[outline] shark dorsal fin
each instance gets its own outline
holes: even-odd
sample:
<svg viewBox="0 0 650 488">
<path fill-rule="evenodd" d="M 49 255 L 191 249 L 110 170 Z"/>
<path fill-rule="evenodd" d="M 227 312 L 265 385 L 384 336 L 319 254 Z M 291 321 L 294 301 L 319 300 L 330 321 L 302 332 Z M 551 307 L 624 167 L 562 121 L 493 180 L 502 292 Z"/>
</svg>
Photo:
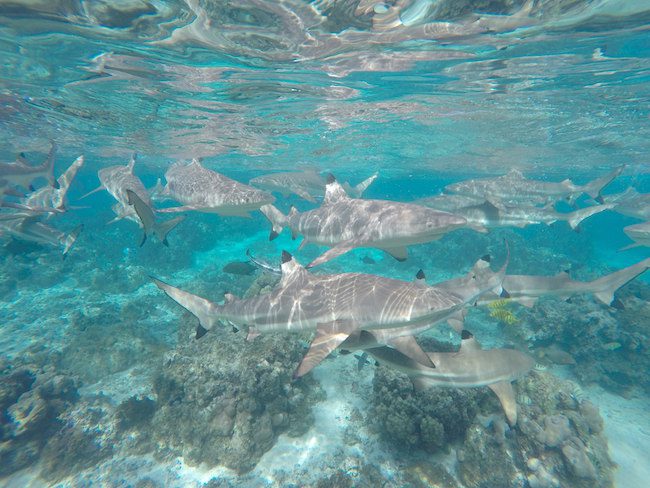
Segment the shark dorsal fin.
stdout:
<svg viewBox="0 0 650 488">
<path fill-rule="evenodd" d="M 335 203 L 339 201 L 349 199 L 349 197 L 342 186 L 333 178 L 328 178 L 328 182 L 326 186 L 325 191 L 324 204 L 330 204 Z"/>
<path fill-rule="evenodd" d="M 466 353 L 481 350 L 481 347 L 474 337 L 472 333 L 467 330 L 463 330 L 461 334 L 462 339 L 461 344 L 459 351 L 461 353 Z"/>
<path fill-rule="evenodd" d="M 128 162 L 127 167 L 130 173 L 133 173 L 137 157 L 137 155 L 134 151 L 134 153 L 132 153 L 129 163 Z"/>
<path fill-rule="evenodd" d="M 501 404 L 509 424 L 512 426 L 516 425 L 517 421 L 517 406 L 513 389 L 511 383 L 507 381 L 496 382 L 487 386 L 497 395 L 497 396 Z"/>
<path fill-rule="evenodd" d="M 282 251 L 281 262 L 281 271 L 282 275 L 280 283 L 280 287 L 285 287 L 299 276 L 307 273 L 307 271 L 290 253 L 286 251 Z"/>
<path fill-rule="evenodd" d="M 519 169 L 513 168 L 507 173 L 507 177 L 514 179 L 525 179 L 525 178 L 523 174 Z"/>
</svg>

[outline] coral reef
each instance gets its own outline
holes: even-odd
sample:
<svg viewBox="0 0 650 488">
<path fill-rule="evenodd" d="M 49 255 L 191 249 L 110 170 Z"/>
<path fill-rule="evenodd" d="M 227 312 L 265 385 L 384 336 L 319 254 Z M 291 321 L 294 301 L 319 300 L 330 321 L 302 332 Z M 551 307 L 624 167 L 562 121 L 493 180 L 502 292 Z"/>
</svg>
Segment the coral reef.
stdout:
<svg viewBox="0 0 650 488">
<path fill-rule="evenodd" d="M 253 468 L 263 453 L 272 447 L 278 435 L 284 432 L 294 436 L 304 433 L 313 422 L 310 406 L 323 395 L 317 382 L 310 376 L 294 382 L 292 375 L 304 352 L 300 339 L 294 336 L 275 334 L 259 337 L 251 342 L 246 341 L 243 334 L 235 334 L 222 329 L 201 340 L 192 340 L 167 354 L 163 365 L 154 380 L 154 391 L 157 396 L 157 408 L 150 428 L 160 456 L 166 454 L 183 455 L 188 462 L 224 465 L 239 472 L 245 472 Z"/>
<path fill-rule="evenodd" d="M 561 380 L 547 373 L 534 372 L 518 382 L 517 386 L 520 411 L 518 427 L 512 429 L 504 428 L 495 419 L 474 422 L 467 432 L 466 438 L 458 454 L 460 479 L 466 487 L 478 488 L 499 486 L 505 488 L 527 486 L 534 488 L 557 488 L 564 486 L 579 488 L 603 488 L 613 486 L 613 464 L 608 455 L 607 442 L 602 433 L 603 424 L 596 407 L 587 400 L 578 401 L 573 393 L 575 386 L 570 382 Z"/>
</svg>

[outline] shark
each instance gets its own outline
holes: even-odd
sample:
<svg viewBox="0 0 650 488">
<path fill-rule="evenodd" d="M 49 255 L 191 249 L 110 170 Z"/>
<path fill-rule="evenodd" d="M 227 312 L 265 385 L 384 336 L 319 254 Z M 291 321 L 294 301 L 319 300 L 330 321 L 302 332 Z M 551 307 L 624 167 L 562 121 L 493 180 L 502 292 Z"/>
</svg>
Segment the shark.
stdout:
<svg viewBox="0 0 650 488">
<path fill-rule="evenodd" d="M 620 251 L 630 249 L 636 247 L 643 246 L 650 247 L 650 221 L 641 223 L 627 226 L 622 229 L 628 237 L 634 241 L 634 243 L 623 248 Z"/>
<path fill-rule="evenodd" d="M 40 178 L 46 179 L 50 185 L 55 185 L 55 181 L 53 173 L 54 169 L 54 161 L 56 150 L 56 145 L 52 143 L 48 155 L 43 163 L 37 166 L 31 166 L 22 153 L 20 154 L 13 163 L 0 163 L 0 194 L 9 194 L 16 195 L 15 188 L 17 187 L 30 188 L 35 181 Z"/>
<path fill-rule="evenodd" d="M 609 306 L 614 302 L 614 294 L 620 288 L 648 270 L 650 266 L 650 257 L 635 264 L 590 281 L 578 281 L 571 279 L 568 273 L 562 272 L 554 276 L 505 275 L 502 286 L 506 289 L 510 299 L 528 307 L 532 307 L 540 296 L 554 296 L 561 299 L 567 299 L 576 294 L 589 293 L 602 303 Z"/>
<path fill-rule="evenodd" d="M 456 215 L 462 216 L 467 222 L 467 226 L 480 232 L 486 232 L 489 228 L 510 227 L 524 228 L 529 225 L 538 224 L 544 224 L 549 225 L 559 221 L 566 221 L 572 229 L 577 230 L 582 221 L 596 214 L 615 207 L 615 204 L 605 204 L 588 207 L 565 213 L 555 211 L 552 203 L 544 207 L 526 206 L 518 206 L 495 204 L 484 200 L 482 203 L 456 208 L 450 211 Z"/>
<path fill-rule="evenodd" d="M 188 164 L 180 163 L 173 164 L 165 173 L 166 187 L 159 182 L 154 191 L 154 198 L 170 198 L 183 204 L 182 206 L 160 209 L 159 212 L 180 212 L 194 210 L 202 212 L 215 213 L 224 216 L 235 216 L 250 217 L 250 212 L 258 209 L 263 205 L 273 203 L 275 199 L 271 194 L 236 181 L 214 171 L 205 168 L 197 158 Z"/>
<path fill-rule="evenodd" d="M 626 191 L 618 194 L 604 196 L 605 203 L 611 203 L 615 205 L 614 210 L 620 214 L 646 221 L 650 221 L 650 193 L 640 193 L 634 187 L 629 187 Z"/>
<path fill-rule="evenodd" d="M 84 165 L 84 155 L 77 158 L 64 173 L 63 173 L 56 179 L 57 185 L 48 184 L 28 194 L 17 203 L 11 202 L 3 202 L 1 206 L 12 207 L 24 210 L 43 212 L 52 214 L 61 213 L 67 210 L 67 193 L 71 184 L 79 170 Z"/>
<path fill-rule="evenodd" d="M 105 190 L 118 202 L 113 205 L 112 209 L 117 216 L 108 223 L 113 223 L 125 218 L 133 221 L 142 226 L 142 223 L 136 212 L 134 207 L 128 203 L 128 199 L 127 190 L 130 190 L 138 195 L 139 198 L 149 206 L 151 206 L 151 198 L 147 190 L 140 179 L 134 173 L 134 169 L 136 161 L 136 154 L 133 154 L 127 165 L 116 165 L 103 168 L 98 171 L 98 177 L 100 181 L 100 186 L 81 197 L 82 199 L 98 191 Z"/>
<path fill-rule="evenodd" d="M 65 233 L 40 221 L 41 215 L 34 215 L 0 222 L 0 234 L 6 234 L 16 238 L 40 244 L 44 244 L 62 248 L 63 252 L 63 258 L 65 259 L 83 228 L 83 224 L 79 225 L 69 233 Z"/>
<path fill-rule="evenodd" d="M 264 175 L 251 179 L 249 183 L 252 185 L 271 192 L 279 192 L 285 197 L 293 193 L 308 201 L 315 203 L 316 197 L 320 197 L 324 196 L 324 190 L 327 183 L 326 178 L 314 170 L 308 170 L 300 172 L 281 172 Z M 355 186 L 351 186 L 348 182 L 342 184 L 347 194 L 355 198 L 360 198 L 368 187 L 373 183 L 378 176 L 377 172 L 365 180 Z"/>
<path fill-rule="evenodd" d="M 469 331 L 463 330 L 461 336 L 461 344 L 458 352 L 426 352 L 436 367 L 430 368 L 392 348 L 384 346 L 365 350 L 378 362 L 402 372 L 409 376 L 417 389 L 432 387 L 470 388 L 487 386 L 495 393 L 500 402 L 509 424 L 513 427 L 517 422 L 517 406 L 514 391 L 511 383 L 527 374 L 535 366 L 535 360 L 527 354 L 514 349 L 482 349 L 479 343 Z"/>
<path fill-rule="evenodd" d="M 220 323 L 248 328 L 248 338 L 252 339 L 262 333 L 282 331 L 289 332 L 316 331 L 316 335 L 295 373 L 296 377 L 303 376 L 351 336 L 358 335 L 361 331 L 392 330 L 391 337 L 399 337 L 400 328 L 404 336 L 412 336 L 414 327 L 428 328 L 464 307 L 468 300 L 445 289 L 426 285 L 420 282 L 399 280 L 362 273 L 348 273 L 325 275 L 312 274 L 284 250 L 281 261 L 282 277 L 275 289 L 264 295 L 243 299 L 226 294 L 224 304 L 218 304 L 153 278 L 154 284 L 176 302 L 197 317 L 199 322 L 195 337 L 200 338 Z M 435 367 L 425 355 L 419 355 L 429 367 Z"/>
<path fill-rule="evenodd" d="M 563 200 L 573 204 L 577 198 L 586 193 L 600 203 L 605 203 L 601 193 L 623 170 L 625 166 L 620 166 L 603 176 L 583 185 L 577 185 L 569 179 L 558 182 L 550 182 L 526 178 L 518 169 L 512 169 L 506 174 L 498 177 L 474 179 L 452 184 L 445 187 L 445 192 L 484 198 L 493 203 L 499 202 L 504 204 L 513 205 L 525 204 L 532 205 L 547 204 Z"/>
<path fill-rule="evenodd" d="M 181 216 L 162 222 L 157 222 L 155 216 L 153 209 L 133 191 L 127 188 L 127 202 L 134 207 L 136 213 L 140 219 L 144 231 L 143 236 L 139 245 L 142 247 L 146 241 L 149 235 L 155 235 L 165 246 L 169 246 L 167 236 L 169 232 L 185 219 L 185 216 Z"/>
<path fill-rule="evenodd" d="M 383 200 L 367 200 L 351 198 L 331 174 L 326 187 L 323 204 L 318 208 L 304 212 L 298 212 L 293 206 L 288 215 L 284 215 L 273 205 L 265 205 L 259 208 L 272 224 L 271 240 L 278 236 L 284 227 L 290 227 L 294 238 L 299 234 L 304 236 L 300 249 L 309 242 L 332 247 L 308 264 L 308 268 L 320 265 L 357 247 L 374 247 L 385 251 L 400 261 L 407 259 L 407 246 L 437 240 L 446 233 L 466 225 L 466 220 L 462 217 L 413 204 Z"/>
</svg>

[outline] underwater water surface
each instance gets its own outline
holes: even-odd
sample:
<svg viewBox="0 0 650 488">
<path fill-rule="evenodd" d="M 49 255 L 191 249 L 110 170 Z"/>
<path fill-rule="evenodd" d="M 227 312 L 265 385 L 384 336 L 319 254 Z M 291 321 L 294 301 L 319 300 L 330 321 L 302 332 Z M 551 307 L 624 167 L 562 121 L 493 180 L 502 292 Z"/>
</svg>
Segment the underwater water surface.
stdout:
<svg viewBox="0 0 650 488">
<path fill-rule="evenodd" d="M 0 487 L 400 487 L 491 488 L 642 487 L 650 477 L 650 272 L 650 96 L 650 6 L 646 0 L 312 0 L 96 0 L 0 0 Z"/>
</svg>

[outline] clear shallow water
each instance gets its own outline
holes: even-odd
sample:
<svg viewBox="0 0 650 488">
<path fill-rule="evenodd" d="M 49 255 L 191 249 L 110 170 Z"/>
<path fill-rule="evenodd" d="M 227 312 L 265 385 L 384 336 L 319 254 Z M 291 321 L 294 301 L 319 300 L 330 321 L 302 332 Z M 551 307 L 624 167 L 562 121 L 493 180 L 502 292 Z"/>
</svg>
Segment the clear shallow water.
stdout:
<svg viewBox="0 0 650 488">
<path fill-rule="evenodd" d="M 386 426 L 372 424 L 390 407 L 373 393 L 373 367 L 357 372 L 354 358 L 341 356 L 318 367 L 306 390 L 327 392 L 291 408 L 315 415 L 297 414 L 275 426 L 270 440 L 257 438 L 247 456 L 261 460 L 257 468 L 238 475 L 221 467 L 237 465 L 220 452 L 198 456 L 162 428 L 165 422 L 186 433 L 186 446 L 230 443 L 233 436 L 199 438 L 200 421 L 180 422 L 187 410 L 164 411 L 159 377 L 180 381 L 168 357 L 198 357 L 216 365 L 205 381 L 216 389 L 226 365 L 189 340 L 195 323 L 149 283 L 148 274 L 219 301 L 225 291 L 243 295 L 257 277 L 223 273 L 226 263 L 246 260 L 246 248 L 273 262 L 285 248 L 306 264 L 325 249 L 311 245 L 300 251 L 287 233 L 269 243 L 269 222 L 257 211 L 250 220 L 192 213 L 169 236 L 169 249 L 151 241 L 139 248 L 140 230 L 129 220 L 110 225 L 112 198 L 104 192 L 78 200 L 98 185 L 96 171 L 112 164 L 126 164 L 132 150 L 140 155 L 134 171 L 149 189 L 174 160 L 203 157 L 206 166 L 243 182 L 268 171 L 302 168 L 334 172 L 340 180 L 356 183 L 378 170 L 380 175 L 364 197 L 410 201 L 439 193 L 448 183 L 481 176 L 497 176 L 517 167 L 529 177 L 586 182 L 624 163 L 627 169 L 604 193 L 620 193 L 631 185 L 644 193 L 650 192 L 648 153 L 650 18 L 646 2 L 432 2 L 399 2 L 401 25 L 358 2 L 118 2 L 0 2 L 0 122 L 2 162 L 24 151 L 30 161 L 39 162 L 53 140 L 58 144 L 55 175 L 82 153 L 87 161 L 69 190 L 70 203 L 82 207 L 51 220 L 52 225 L 67 232 L 82 222 L 85 227 L 67 260 L 61 261 L 59 250 L 3 238 L 1 336 L 4 373 L 27 369 L 37 388 L 54 374 L 75 382 L 76 395 L 63 389 L 34 426 L 55 441 L 15 433 L 15 409 L 3 411 L 4 460 L 20 469 L 11 479 L 16 485 L 42 472 L 34 484 L 136 484 L 147 478 L 164 486 L 193 486 L 220 475 L 236 486 L 314 485 L 327 478 L 335 486 L 347 486 L 344 478 L 333 478 L 339 468 L 358 484 L 372 486 L 379 478 L 389 486 L 442 483 L 441 465 L 463 486 L 474 486 L 469 472 L 443 456 L 469 449 L 464 430 L 435 448 L 421 440 L 400 444 Z M 588 280 L 647 258 L 647 248 L 616 252 L 630 242 L 621 228 L 640 221 L 607 211 L 584 222 L 580 233 L 571 232 L 565 224 L 493 231 L 485 236 L 461 229 L 436 242 L 412 247 L 408 261 L 400 264 L 378 250 L 360 249 L 330 262 L 315 272 L 359 271 L 408 280 L 422 267 L 430 283 L 461 275 L 485 252 L 503 263 L 505 237 L 513 254 L 508 273 L 553 274 L 569 268 L 572 276 Z M 621 290 L 627 313 L 609 309 L 587 298 L 568 304 L 551 301 L 531 312 L 516 308 L 520 328 L 507 327 L 480 311 L 470 312 L 471 328 L 486 346 L 519 345 L 535 353 L 554 344 L 574 356 L 575 366 L 548 365 L 545 374 L 565 372 L 585 389 L 594 384 L 618 395 L 623 413 L 627 397 L 647 398 L 648 332 L 648 276 Z M 143 402 L 134 405 L 146 422 L 125 415 L 131 394 L 157 402 L 152 410 Z M 308 201 L 278 198 L 278 207 L 314 208 Z M 521 485 L 525 487 L 534 471 L 520 466 Z M 177 459 L 190 466 L 202 461 L 201 474 L 179 467 Z M 266 344 L 249 352 L 258 363 L 264 349 L 278 346 Z M 631 470 L 619 469 L 619 486 L 639 486 L 620 475 Z M 610 455 L 626 451 L 618 434 Z M 500 412 L 494 405 L 481 408 L 480 416 Z M 572 333 L 571 320 L 583 326 L 584 334 Z M 447 328 L 430 333 L 450 341 Z M 231 340 L 211 333 L 203 342 Z M 627 425 L 624 414 L 606 425 Z M 507 486 L 486 477 L 484 486 Z M 571 483 L 596 483 L 580 476 Z"/>
</svg>

